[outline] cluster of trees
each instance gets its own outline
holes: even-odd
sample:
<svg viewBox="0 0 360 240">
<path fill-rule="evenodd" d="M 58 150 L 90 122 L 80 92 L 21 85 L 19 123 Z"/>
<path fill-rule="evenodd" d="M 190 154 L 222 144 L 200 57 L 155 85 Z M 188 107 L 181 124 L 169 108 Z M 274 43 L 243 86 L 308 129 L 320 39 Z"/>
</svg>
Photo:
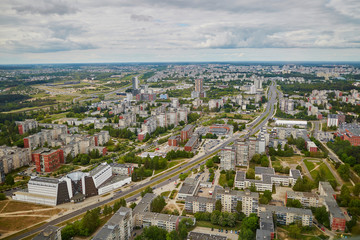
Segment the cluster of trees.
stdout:
<svg viewBox="0 0 360 240">
<path fill-rule="evenodd" d="M 293 185 L 293 189 L 294 191 L 307 192 L 311 192 L 312 189 L 316 187 L 313 181 L 311 181 L 308 177 L 304 176 L 301 178 L 297 179 L 297 180 L 294 186 Z"/>
<path fill-rule="evenodd" d="M 189 113 L 187 117 L 188 123 L 192 123 L 196 121 L 200 118 L 200 115 L 197 113 Z"/>
<path fill-rule="evenodd" d="M 197 221 L 210 221 L 212 224 L 217 225 L 224 227 L 226 226 L 230 227 L 234 227 L 238 218 L 238 213 L 236 213 L 222 212 L 218 210 L 214 210 L 212 213 L 206 212 L 198 212 L 194 214 L 194 218 L 195 217 Z"/>
<path fill-rule="evenodd" d="M 222 178 L 222 175 L 225 175 L 225 178 L 226 182 L 222 184 L 225 185 L 222 187 L 233 187 L 234 185 L 234 181 L 236 173 L 236 172 L 232 170 L 228 170 L 228 171 L 223 170 L 222 169 L 220 178 Z"/>
<path fill-rule="evenodd" d="M 345 181 L 349 181 L 350 179 L 350 168 L 349 164 L 344 164 L 340 165 L 337 169 L 337 171 L 342 179 Z"/>
<path fill-rule="evenodd" d="M 190 229 L 194 224 L 192 220 L 188 218 L 183 218 L 180 222 L 177 229 L 170 232 L 168 232 L 164 229 L 160 228 L 156 226 L 151 226 L 144 229 L 142 234 L 136 237 L 135 240 L 156 240 L 160 239 L 173 240 L 183 240 L 187 238 L 188 233 Z"/>
<path fill-rule="evenodd" d="M 338 137 L 336 137 L 334 142 L 329 142 L 328 141 L 327 146 L 333 150 L 343 162 L 348 164 L 352 167 L 354 167 L 354 171 L 356 171 L 360 176 L 360 146 L 351 146 L 350 142 L 342 140 Z"/>
<path fill-rule="evenodd" d="M 268 204 L 272 199 L 272 192 L 268 190 L 265 190 L 263 194 L 261 195 L 259 200 L 261 204 Z"/>
<path fill-rule="evenodd" d="M 131 176 L 132 177 L 132 181 L 137 182 L 135 181 L 140 181 L 148 177 L 152 176 L 153 170 L 149 169 L 147 169 L 143 166 L 139 168 L 135 168 Z"/>
<path fill-rule="evenodd" d="M 115 129 L 110 126 L 106 126 L 102 129 L 109 131 L 109 135 L 112 137 L 119 138 L 135 140 L 136 138 L 136 133 L 133 132 L 126 128 L 122 129 Z"/>
<path fill-rule="evenodd" d="M 259 164 L 263 167 L 268 167 L 270 165 L 268 157 L 264 154 L 265 155 L 256 154 L 252 157 L 251 161 L 255 163 L 255 164 Z"/>
<path fill-rule="evenodd" d="M 165 169 L 167 167 L 167 163 L 168 163 L 167 159 L 156 156 L 152 158 L 151 158 L 148 156 L 142 160 L 143 165 L 145 168 L 146 169 L 150 169 L 154 170 Z"/>
<path fill-rule="evenodd" d="M 76 165 L 86 165 L 93 162 L 90 161 L 93 159 L 97 159 L 101 157 L 102 156 L 99 151 L 98 149 L 94 149 L 88 154 L 78 154 L 78 155 L 74 157 L 70 154 L 69 153 L 66 157 L 66 163 L 72 163 Z"/>
<path fill-rule="evenodd" d="M 204 139 L 217 139 L 218 137 L 216 134 L 208 133 L 204 136 L 201 137 Z"/>
<path fill-rule="evenodd" d="M 166 155 L 166 159 L 170 161 L 171 160 L 181 158 L 191 158 L 195 155 L 194 154 L 193 152 L 189 152 L 182 150 L 178 150 L 176 151 L 173 150 L 169 151 Z"/>
<path fill-rule="evenodd" d="M 321 206 L 323 207 L 313 208 L 311 209 L 317 221 L 322 224 L 326 227 L 328 228 L 330 227 L 330 223 L 329 214 L 327 211 L 325 206 Z"/>
<path fill-rule="evenodd" d="M 302 151 L 306 151 L 307 150 L 306 145 L 306 143 L 304 139 L 302 138 L 293 138 L 291 135 L 288 139 L 288 144 L 295 145 L 296 145 L 297 148 Z"/>
<path fill-rule="evenodd" d="M 307 111 L 308 110 L 301 111 L 293 115 L 285 113 L 286 112 L 281 111 L 279 107 L 278 107 L 276 111 L 276 112 L 275 116 L 280 118 L 289 119 L 296 119 L 309 120 L 307 121 L 313 120 L 317 120 L 316 116 L 314 115 L 308 116 Z"/>
<path fill-rule="evenodd" d="M 151 208 L 150 206 L 152 212 L 155 212 L 160 213 L 166 205 L 166 203 L 164 197 L 159 195 L 160 196 L 158 196 L 152 201 L 151 206 Z"/>
<path fill-rule="evenodd" d="M 311 90 L 337 90 L 348 91 L 357 87 L 352 86 L 352 82 L 350 81 L 332 80 L 331 84 L 328 82 L 312 81 L 311 84 L 300 83 L 292 84 L 287 84 L 279 82 L 278 83 L 285 94 L 286 93 L 291 94 L 296 93 L 298 94 L 299 92 L 305 94 L 311 92 L 313 91 Z M 314 76 L 311 76 L 311 79 L 315 79 L 318 77 Z"/>
<path fill-rule="evenodd" d="M 141 192 L 141 197 L 143 197 L 147 194 L 145 193 L 153 193 L 153 189 L 152 188 L 148 186 L 145 190 Z"/>
<path fill-rule="evenodd" d="M 114 203 L 113 207 L 106 205 L 105 206 L 103 210 L 103 214 L 106 216 L 116 212 L 121 208 L 119 207 L 126 207 L 127 205 L 126 200 L 123 198 L 120 199 Z"/>
<path fill-rule="evenodd" d="M 300 201 L 296 199 L 289 199 L 288 197 L 286 204 L 287 207 L 289 207 L 302 208 L 302 205 Z"/>
<path fill-rule="evenodd" d="M 289 157 L 293 156 L 294 154 L 293 148 L 289 147 L 289 146 L 287 143 L 284 147 L 284 150 L 281 149 L 281 145 L 279 143 L 277 150 L 276 150 L 272 147 L 269 148 L 269 155 L 272 156 Z"/>
<path fill-rule="evenodd" d="M 99 226 L 100 224 L 100 214 L 101 208 L 99 207 L 92 210 L 88 211 L 82 219 L 66 225 L 63 229 L 62 228 L 61 235 L 62 239 L 66 240 L 70 240 L 71 239 L 75 236 L 80 236 L 87 237 L 94 233 Z"/>
<path fill-rule="evenodd" d="M 252 213 L 248 216 L 250 217 L 245 217 L 242 222 L 239 235 L 239 240 L 250 240 L 255 239 L 256 235 L 256 229 L 258 229 L 258 224 L 259 226 L 257 214 L 253 213 Z"/>
</svg>

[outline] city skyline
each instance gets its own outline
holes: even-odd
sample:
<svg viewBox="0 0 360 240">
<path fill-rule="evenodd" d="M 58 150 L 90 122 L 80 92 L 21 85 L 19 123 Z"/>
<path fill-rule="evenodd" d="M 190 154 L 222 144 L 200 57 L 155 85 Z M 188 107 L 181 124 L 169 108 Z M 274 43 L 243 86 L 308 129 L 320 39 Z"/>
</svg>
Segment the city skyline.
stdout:
<svg viewBox="0 0 360 240">
<path fill-rule="evenodd" d="M 359 15 L 360 3 L 355 1 L 295 1 L 278 2 L 258 1 L 224 1 L 220 3 L 216 1 L 153 1 L 114 1 L 110 0 L 99 2 L 63 1 L 3 1 L 1 7 L 0 23 L 2 27 L 0 41 L 0 64 L 57 63 L 143 62 L 185 62 L 248 61 L 359 61 L 360 49 L 360 20 Z"/>
</svg>

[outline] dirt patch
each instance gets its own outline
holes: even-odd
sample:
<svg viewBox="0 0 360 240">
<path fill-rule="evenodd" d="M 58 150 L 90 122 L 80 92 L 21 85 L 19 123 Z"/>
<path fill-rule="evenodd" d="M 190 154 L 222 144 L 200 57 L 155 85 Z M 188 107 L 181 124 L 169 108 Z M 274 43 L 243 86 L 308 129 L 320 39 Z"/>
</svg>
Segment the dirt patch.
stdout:
<svg viewBox="0 0 360 240">
<path fill-rule="evenodd" d="M 49 209 L 53 207 L 42 205 L 40 205 L 28 203 L 14 201 L 10 201 L 8 205 L 3 209 L 2 213 L 16 212 L 21 211 L 33 210 L 38 209 Z"/>
<path fill-rule="evenodd" d="M 10 214 L 13 215 L 48 215 L 50 217 L 53 215 L 55 215 L 62 211 L 62 209 L 59 209 L 55 208 L 53 209 L 37 211 L 30 211 L 18 213 Z"/>
<path fill-rule="evenodd" d="M 17 231 L 22 230 L 30 226 L 41 222 L 49 218 L 45 217 L 27 217 L 21 216 L 23 217 L 13 217 L 9 218 L 5 217 L 0 217 L 0 231 L 8 232 L 13 231 Z"/>
</svg>

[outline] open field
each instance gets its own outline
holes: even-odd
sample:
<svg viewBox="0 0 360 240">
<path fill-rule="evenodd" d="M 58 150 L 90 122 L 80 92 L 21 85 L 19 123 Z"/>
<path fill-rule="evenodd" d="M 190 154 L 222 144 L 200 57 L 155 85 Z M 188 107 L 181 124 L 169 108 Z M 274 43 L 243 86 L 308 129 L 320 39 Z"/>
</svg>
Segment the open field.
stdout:
<svg viewBox="0 0 360 240">
<path fill-rule="evenodd" d="M 8 203 L 7 205 L 0 213 L 8 213 L 13 212 L 24 211 L 40 209 L 49 209 L 53 207 L 42 205 L 40 205 L 28 203 L 13 201 L 7 201 Z"/>
<path fill-rule="evenodd" d="M 312 230 L 304 232 L 301 232 L 300 235 L 294 238 L 289 236 L 288 227 L 289 226 L 282 226 L 277 228 L 277 238 L 282 240 L 283 239 L 290 240 L 303 239 L 308 240 L 319 239 L 318 236 L 323 234 L 321 231 L 314 227 Z"/>
<path fill-rule="evenodd" d="M 276 157 L 280 160 L 284 162 L 287 162 L 289 164 L 299 164 L 303 157 L 304 156 L 297 155 L 295 155 L 291 157 Z"/>
<path fill-rule="evenodd" d="M 305 159 L 304 162 L 309 171 L 311 175 L 315 180 L 316 177 L 318 172 L 321 171 L 324 173 L 326 179 L 329 180 L 337 180 L 324 162 L 320 160 L 317 160 Z"/>
<path fill-rule="evenodd" d="M 0 231 L 3 232 L 17 231 L 22 230 L 30 226 L 41 222 L 47 219 L 48 219 L 48 217 L 44 217 L 26 216 L 20 216 L 18 217 L 0 217 Z"/>
</svg>

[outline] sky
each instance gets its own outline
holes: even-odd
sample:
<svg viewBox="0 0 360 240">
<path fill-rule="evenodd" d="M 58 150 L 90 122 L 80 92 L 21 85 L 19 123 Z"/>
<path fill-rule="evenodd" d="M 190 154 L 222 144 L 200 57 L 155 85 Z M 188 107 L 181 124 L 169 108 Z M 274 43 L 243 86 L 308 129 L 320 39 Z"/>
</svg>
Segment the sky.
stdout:
<svg viewBox="0 0 360 240">
<path fill-rule="evenodd" d="M 0 64 L 49 63 L 87 63 L 110 62 L 185 62 L 208 61 L 360 61 L 360 0 L 204 0 L 22 0 L 1 0 L 0 9 Z"/>
</svg>

